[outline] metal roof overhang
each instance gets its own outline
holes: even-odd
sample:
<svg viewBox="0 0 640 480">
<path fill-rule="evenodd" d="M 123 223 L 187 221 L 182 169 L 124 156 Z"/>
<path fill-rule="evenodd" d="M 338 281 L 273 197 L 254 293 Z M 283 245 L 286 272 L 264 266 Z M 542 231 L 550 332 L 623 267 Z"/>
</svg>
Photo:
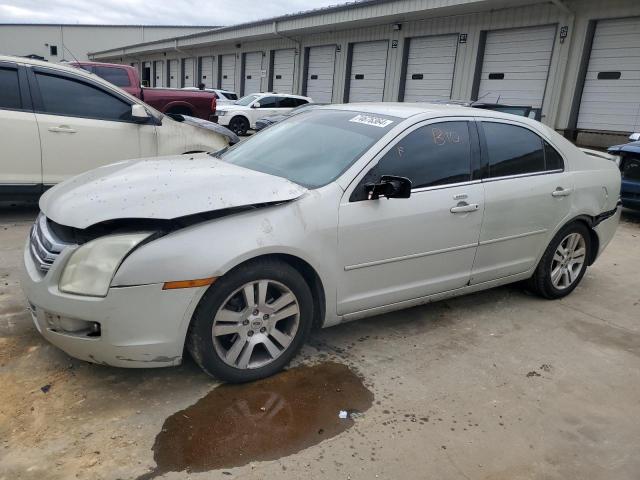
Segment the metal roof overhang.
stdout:
<svg viewBox="0 0 640 480">
<path fill-rule="evenodd" d="M 295 36 L 302 33 L 309 34 L 418 20 L 448 16 L 461 15 L 550 2 L 549 0 L 367 0 L 330 7 L 243 24 L 218 28 L 213 30 L 155 41 L 136 44 L 88 54 L 92 60 L 104 60 L 112 58 L 131 57 L 160 52 L 191 49 L 217 45 Z"/>
</svg>

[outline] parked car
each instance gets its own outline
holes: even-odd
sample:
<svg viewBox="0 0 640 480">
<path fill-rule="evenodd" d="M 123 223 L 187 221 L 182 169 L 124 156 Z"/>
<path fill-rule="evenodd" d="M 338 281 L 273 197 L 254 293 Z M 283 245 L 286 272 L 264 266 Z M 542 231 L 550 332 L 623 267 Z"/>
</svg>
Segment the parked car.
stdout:
<svg viewBox="0 0 640 480">
<path fill-rule="evenodd" d="M 292 116 L 298 114 L 316 107 L 323 104 L 308 103 L 301 106 L 297 107 L 286 113 L 271 115 L 257 119 L 255 123 L 255 130 L 259 131 L 268 126 L 272 125 Z"/>
<path fill-rule="evenodd" d="M 100 78 L 76 68 L 16 57 L 0 57 L 0 136 L 2 147 L 2 161 L 0 165 L 0 198 L 11 200 L 37 197 L 48 187 L 76 174 L 116 161 L 146 156 L 173 155 L 202 151 L 215 151 L 227 145 L 229 135 L 175 121 Z"/>
<path fill-rule="evenodd" d="M 318 107 L 285 120 L 241 143 L 212 155 L 196 154 L 190 162 L 151 159 L 124 162 L 80 175 L 49 190 L 40 201 L 41 211 L 25 249 L 23 287 L 32 309 L 34 322 L 43 336 L 72 356 L 97 363 L 125 367 L 156 367 L 180 364 L 185 347 L 205 372 L 235 383 L 271 375 L 285 366 L 305 342 L 313 325 L 327 326 L 523 280 L 542 296 L 553 300 L 570 294 L 614 235 L 619 219 L 620 172 L 613 162 L 586 155 L 557 133 L 538 122 L 501 113 L 462 107 L 381 103 Z"/>
<path fill-rule="evenodd" d="M 269 93 L 255 93 L 244 97 L 233 104 L 219 106 L 216 111 L 217 122 L 221 125 L 226 126 L 237 134 L 242 135 L 246 134 L 248 129 L 255 129 L 257 119 L 268 115 L 289 113 L 293 108 L 313 102 L 311 98 L 302 96 L 285 94 Z"/>
<path fill-rule="evenodd" d="M 122 89 L 131 95 L 142 100 L 162 113 L 171 114 L 181 114 L 211 120 L 217 106 L 217 97 L 214 93 L 198 90 L 192 91 L 175 88 L 153 88 L 143 87 L 137 69 L 127 65 L 92 62 L 69 62 L 68 64 L 93 73 Z"/>
<path fill-rule="evenodd" d="M 640 210 L 640 133 L 634 133 L 629 137 L 630 143 L 614 146 L 608 149 L 609 154 L 618 156 L 618 162 L 622 176 L 621 199 L 623 205 L 628 208 Z"/>
<path fill-rule="evenodd" d="M 217 105 L 231 104 L 235 103 L 238 99 L 237 93 L 230 91 L 218 89 L 191 87 L 184 87 L 183 90 L 190 90 L 192 91 L 197 90 L 215 93 L 217 97 Z"/>
</svg>

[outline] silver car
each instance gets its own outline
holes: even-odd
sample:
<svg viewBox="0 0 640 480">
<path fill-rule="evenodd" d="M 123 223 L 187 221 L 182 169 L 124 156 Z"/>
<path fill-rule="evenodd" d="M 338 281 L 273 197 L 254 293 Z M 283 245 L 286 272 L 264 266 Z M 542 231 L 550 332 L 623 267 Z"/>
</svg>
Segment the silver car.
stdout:
<svg viewBox="0 0 640 480">
<path fill-rule="evenodd" d="M 561 136 L 536 121 L 497 112 L 455 106 L 381 103 L 322 106 L 288 119 L 231 148 L 211 154 L 120 162 L 80 175 L 49 190 L 40 201 L 41 211 L 24 250 L 24 287 L 40 334 L 72 356 L 94 362 L 123 367 L 158 367 L 180 364 L 185 346 L 205 372 L 233 383 L 269 376 L 284 367 L 302 346 L 314 325 L 322 327 L 524 280 L 541 296 L 554 300 L 570 293 L 612 238 L 619 220 L 620 172 L 612 161 L 585 155 Z"/>
</svg>

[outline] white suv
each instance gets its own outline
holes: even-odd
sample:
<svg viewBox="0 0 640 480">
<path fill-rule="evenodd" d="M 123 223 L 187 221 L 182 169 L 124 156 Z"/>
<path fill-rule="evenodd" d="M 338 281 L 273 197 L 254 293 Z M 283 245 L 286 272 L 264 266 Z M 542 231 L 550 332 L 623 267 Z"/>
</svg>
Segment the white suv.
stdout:
<svg viewBox="0 0 640 480">
<path fill-rule="evenodd" d="M 173 120 L 108 82 L 80 69 L 22 58 L 0 56 L 0 143 L 2 147 L 2 167 L 0 171 L 0 199 L 15 200 L 37 197 L 46 188 L 69 177 L 103 165 L 126 159 L 219 150 L 229 143 L 223 134 L 189 124 L 189 119 L 182 122 Z M 211 122 L 211 127 L 220 128 Z"/>
<path fill-rule="evenodd" d="M 310 97 L 286 94 L 271 93 L 257 93 L 248 95 L 242 98 L 233 104 L 227 105 L 219 105 L 216 110 L 216 114 L 219 124 L 227 127 L 238 135 L 242 135 L 246 134 L 247 130 L 255 128 L 255 123 L 257 119 L 270 115 L 286 113 L 299 106 L 313 102 Z"/>
</svg>

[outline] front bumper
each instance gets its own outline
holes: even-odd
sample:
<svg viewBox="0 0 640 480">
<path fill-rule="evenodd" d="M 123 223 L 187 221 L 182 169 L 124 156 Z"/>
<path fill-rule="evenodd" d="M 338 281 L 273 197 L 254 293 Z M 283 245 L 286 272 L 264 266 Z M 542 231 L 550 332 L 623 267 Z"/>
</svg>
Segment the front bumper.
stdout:
<svg viewBox="0 0 640 480">
<path fill-rule="evenodd" d="M 88 297 L 63 293 L 57 288 L 64 264 L 74 248 L 68 248 L 62 252 L 46 275 L 36 267 L 27 244 L 23 256 L 22 288 L 28 300 L 35 326 L 44 338 L 73 357 L 95 363 L 118 367 L 141 368 L 173 366 L 181 363 L 186 333 L 192 313 L 206 287 L 189 289 L 162 290 L 163 283 L 126 287 L 112 287 L 105 298 Z M 84 322 L 99 323 L 99 337 L 82 331 L 73 332 L 60 327 Z"/>
</svg>

